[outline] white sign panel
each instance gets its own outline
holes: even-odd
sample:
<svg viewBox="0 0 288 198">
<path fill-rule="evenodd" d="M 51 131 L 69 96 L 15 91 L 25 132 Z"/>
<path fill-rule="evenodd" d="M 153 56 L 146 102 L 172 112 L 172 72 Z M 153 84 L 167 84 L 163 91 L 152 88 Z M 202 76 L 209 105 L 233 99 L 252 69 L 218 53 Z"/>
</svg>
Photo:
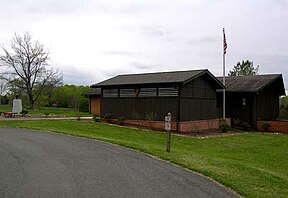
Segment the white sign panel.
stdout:
<svg viewBox="0 0 288 198">
<path fill-rule="evenodd" d="M 165 116 L 165 122 L 171 122 L 171 116 Z"/>
<path fill-rule="evenodd" d="M 171 130 L 171 123 L 169 122 L 165 122 L 165 130 Z"/>
</svg>

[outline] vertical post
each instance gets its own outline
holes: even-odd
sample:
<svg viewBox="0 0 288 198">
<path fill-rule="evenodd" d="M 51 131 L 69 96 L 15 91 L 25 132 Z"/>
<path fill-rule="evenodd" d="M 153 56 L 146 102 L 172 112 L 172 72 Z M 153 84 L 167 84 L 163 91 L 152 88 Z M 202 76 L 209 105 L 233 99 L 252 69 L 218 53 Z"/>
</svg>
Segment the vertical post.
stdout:
<svg viewBox="0 0 288 198">
<path fill-rule="evenodd" d="M 225 90 L 226 92 L 225 88 L 226 90 L 225 83 L 225 54 L 223 54 L 223 83 L 224 87 L 223 92 L 223 119 L 225 119 L 226 115 L 225 116 L 226 108 L 226 94 Z"/>
<path fill-rule="evenodd" d="M 171 142 L 171 113 L 168 113 L 167 117 L 166 115 L 165 118 L 165 130 L 167 130 L 166 136 L 167 136 L 166 151 L 169 152 L 170 152 Z"/>
<path fill-rule="evenodd" d="M 226 110 L 226 99 L 225 90 L 226 92 L 225 88 L 226 90 L 225 83 L 225 57 L 227 46 L 226 38 L 225 34 L 225 30 L 223 27 L 223 83 L 224 87 L 223 92 L 223 119 L 225 119 L 226 115 L 225 116 Z"/>
</svg>

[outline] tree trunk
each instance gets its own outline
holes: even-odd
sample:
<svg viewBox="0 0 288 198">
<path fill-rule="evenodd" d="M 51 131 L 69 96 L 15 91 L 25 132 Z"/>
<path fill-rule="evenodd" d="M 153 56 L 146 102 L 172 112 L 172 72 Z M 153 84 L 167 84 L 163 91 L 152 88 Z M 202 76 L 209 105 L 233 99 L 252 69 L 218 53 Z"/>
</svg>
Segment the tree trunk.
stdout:
<svg viewBox="0 0 288 198">
<path fill-rule="evenodd" d="M 29 109 L 33 110 L 34 108 L 34 102 L 32 92 L 30 92 L 28 93 L 29 105 Z"/>
</svg>

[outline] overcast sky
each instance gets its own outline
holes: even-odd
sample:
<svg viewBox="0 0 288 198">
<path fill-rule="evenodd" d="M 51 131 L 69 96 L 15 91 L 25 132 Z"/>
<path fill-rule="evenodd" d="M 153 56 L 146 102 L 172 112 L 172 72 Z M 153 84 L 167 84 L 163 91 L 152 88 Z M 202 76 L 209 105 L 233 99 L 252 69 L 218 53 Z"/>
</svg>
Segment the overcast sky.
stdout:
<svg viewBox="0 0 288 198">
<path fill-rule="evenodd" d="M 238 61 L 247 60 L 253 61 L 255 66 L 260 65 L 260 74 L 275 73 L 282 73 L 287 86 L 288 74 L 288 0 L 153 0 L 24 0 L 0 0 L 0 44 L 8 47 L 15 32 L 21 34 L 27 31 L 50 51 L 51 63 L 63 73 L 64 83 L 68 84 L 89 85 L 120 74 L 201 69 L 208 69 L 216 76 L 222 76 L 223 26 L 226 30 L 226 36 L 228 45 L 226 60 L 226 74 Z"/>
</svg>

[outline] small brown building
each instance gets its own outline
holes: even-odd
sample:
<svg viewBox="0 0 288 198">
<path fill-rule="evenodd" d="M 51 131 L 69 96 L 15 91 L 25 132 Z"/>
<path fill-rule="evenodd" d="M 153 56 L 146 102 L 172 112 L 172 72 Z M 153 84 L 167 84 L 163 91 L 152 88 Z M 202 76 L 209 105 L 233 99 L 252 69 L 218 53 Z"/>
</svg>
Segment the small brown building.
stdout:
<svg viewBox="0 0 288 198">
<path fill-rule="evenodd" d="M 93 88 L 101 88 L 101 102 L 100 106 L 101 110 L 101 118 L 110 113 L 114 118 L 125 117 L 125 119 L 140 120 L 163 120 L 165 115 L 170 112 L 176 122 L 185 121 L 214 119 L 218 117 L 216 97 L 216 89 L 220 89 L 224 88 L 221 82 L 207 70 L 193 70 L 189 71 L 166 72 L 142 74 L 124 75 L 120 75 L 91 86 Z"/>
<path fill-rule="evenodd" d="M 268 75 L 237 76 L 225 77 L 226 85 L 226 117 L 230 117 L 232 120 L 232 125 L 234 121 L 240 122 L 247 122 L 255 129 L 257 125 L 257 121 L 262 120 L 271 120 L 275 119 L 279 117 L 279 97 L 285 94 L 285 90 L 282 75 L 280 74 L 272 74 Z M 219 117 L 222 117 L 223 95 L 221 89 L 217 93 L 217 104 L 219 112 Z M 218 80 L 222 82 L 223 78 L 219 76 Z"/>
<path fill-rule="evenodd" d="M 101 93 L 101 89 L 99 88 L 93 88 L 84 93 L 82 94 L 84 95 L 88 97 L 89 97 L 89 113 L 94 114 L 99 114 L 100 116 L 100 107 Z"/>
</svg>

